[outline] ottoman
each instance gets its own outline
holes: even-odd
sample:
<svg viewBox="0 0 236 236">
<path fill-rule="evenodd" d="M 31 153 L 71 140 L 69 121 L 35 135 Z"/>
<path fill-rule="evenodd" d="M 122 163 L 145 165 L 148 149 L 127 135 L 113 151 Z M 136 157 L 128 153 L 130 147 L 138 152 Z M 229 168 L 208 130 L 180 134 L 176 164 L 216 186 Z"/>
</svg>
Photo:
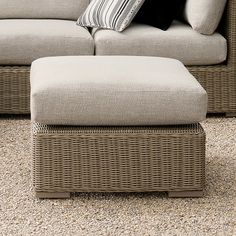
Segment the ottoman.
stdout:
<svg viewBox="0 0 236 236">
<path fill-rule="evenodd" d="M 37 198 L 63 198 L 70 197 L 70 192 L 144 192 L 167 191 L 170 197 L 199 197 L 203 194 L 205 175 L 205 132 L 199 123 L 205 119 L 207 110 L 207 93 L 188 71 L 181 62 L 173 59 L 152 57 L 108 56 L 89 56 L 75 57 L 59 57 L 43 58 L 33 62 L 31 72 L 31 106 L 34 186 Z"/>
</svg>

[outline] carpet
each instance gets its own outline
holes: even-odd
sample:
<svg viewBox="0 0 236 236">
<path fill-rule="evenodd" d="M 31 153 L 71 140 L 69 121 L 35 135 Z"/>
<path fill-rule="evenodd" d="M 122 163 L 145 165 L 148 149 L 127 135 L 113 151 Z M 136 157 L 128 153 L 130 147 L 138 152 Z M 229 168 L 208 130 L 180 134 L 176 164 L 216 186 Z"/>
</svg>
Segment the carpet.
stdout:
<svg viewBox="0 0 236 236">
<path fill-rule="evenodd" d="M 63 200 L 40 200 L 35 198 L 31 178 L 31 171 L 32 159 L 30 153 L 30 121 L 28 117 L 0 117 L 0 235 L 61 235 L 65 236 L 74 235 L 172 235 L 189 235 L 193 236 L 212 235 L 236 235 L 236 119 L 214 118 L 209 118 L 203 123 L 207 136 L 206 171 L 206 189 L 204 198 L 196 199 L 168 199 L 166 193 L 112 194 L 74 194 L 71 199 Z"/>
</svg>

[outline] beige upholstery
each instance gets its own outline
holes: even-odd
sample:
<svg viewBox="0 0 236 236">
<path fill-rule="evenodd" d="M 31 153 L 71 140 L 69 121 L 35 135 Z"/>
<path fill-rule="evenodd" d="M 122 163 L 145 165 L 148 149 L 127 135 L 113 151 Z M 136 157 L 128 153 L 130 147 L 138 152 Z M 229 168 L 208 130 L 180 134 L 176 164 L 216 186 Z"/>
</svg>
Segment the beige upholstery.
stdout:
<svg viewBox="0 0 236 236">
<path fill-rule="evenodd" d="M 225 61 L 227 54 L 227 43 L 224 37 L 217 33 L 210 36 L 203 35 L 194 31 L 190 26 L 176 21 L 172 25 L 166 32 L 148 25 L 133 24 L 127 29 L 124 32 L 120 33 L 109 30 L 94 30 L 93 33 L 95 41 L 97 55 L 126 55 L 149 56 L 169 57 L 177 59 L 181 61 L 186 65 L 208 65 L 217 64 Z"/>
<path fill-rule="evenodd" d="M 184 16 L 188 23 L 192 26 L 194 30 L 198 31 L 200 33 L 209 35 L 213 34 L 217 27 L 221 19 L 227 0 L 187 0 L 186 3 L 184 11 Z"/>
<path fill-rule="evenodd" d="M 41 57 L 50 56 L 77 55 L 94 55 L 94 44 L 93 39 L 88 31 L 81 27 L 77 26 L 75 21 L 57 20 L 27 20 L 20 19 L 16 20 L 0 20 L 0 65 L 30 65 L 32 61 Z"/>
<path fill-rule="evenodd" d="M 45 58 L 34 61 L 31 70 L 31 113 L 32 121 L 47 124 L 90 125 L 158 125 L 179 124 L 196 123 L 205 119 L 207 108 L 207 96 L 206 92 L 197 81 L 179 61 L 171 59 L 152 57 L 126 57 L 122 56 L 114 57 L 87 57 L 65 57 Z"/>
<path fill-rule="evenodd" d="M 0 0 L 0 19 L 13 18 L 43 18 L 64 19 L 77 20 L 80 15 L 84 12 L 89 3 L 89 0 Z"/>
</svg>

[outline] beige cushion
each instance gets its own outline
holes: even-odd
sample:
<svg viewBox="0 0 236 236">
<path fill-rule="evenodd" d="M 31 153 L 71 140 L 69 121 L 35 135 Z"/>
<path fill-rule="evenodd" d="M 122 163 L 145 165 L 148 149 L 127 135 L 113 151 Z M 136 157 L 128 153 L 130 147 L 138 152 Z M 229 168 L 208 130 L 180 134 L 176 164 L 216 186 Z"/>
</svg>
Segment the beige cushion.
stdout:
<svg viewBox="0 0 236 236">
<path fill-rule="evenodd" d="M 194 30 L 198 31 L 200 33 L 209 35 L 214 33 L 221 19 L 227 0 L 187 0 L 186 5 L 184 11 L 184 16 L 188 23 L 192 26 Z"/>
<path fill-rule="evenodd" d="M 224 37 L 217 33 L 211 36 L 202 35 L 193 30 L 190 26 L 176 21 L 172 25 L 166 32 L 148 25 L 134 24 L 121 33 L 115 32 L 111 30 L 95 30 L 93 31 L 96 47 L 96 55 L 125 55 L 148 56 L 166 57 L 178 59 L 186 65 L 208 65 L 217 64 L 225 61 L 227 54 L 227 44 Z"/>
<path fill-rule="evenodd" d="M 41 57 L 50 56 L 77 55 L 94 55 L 94 42 L 89 32 L 85 29 L 76 25 L 76 22 L 72 21 L 58 20 L 25 20 L 0 20 L 0 65 L 30 65 L 32 61 Z"/>
<path fill-rule="evenodd" d="M 67 19 L 76 20 L 83 12 L 89 4 L 89 0 L 0 0 L 0 19 L 13 18 L 46 18 L 63 19 Z"/>
<path fill-rule="evenodd" d="M 31 116 L 33 121 L 48 124 L 85 125 L 157 125 L 180 124 L 194 123 L 204 120 L 207 112 L 207 96 L 206 92 L 197 81 L 179 61 L 171 59 L 152 57 L 96 57 L 93 56 L 89 57 L 69 57 L 47 58 L 40 59 L 33 62 L 31 72 Z"/>
</svg>

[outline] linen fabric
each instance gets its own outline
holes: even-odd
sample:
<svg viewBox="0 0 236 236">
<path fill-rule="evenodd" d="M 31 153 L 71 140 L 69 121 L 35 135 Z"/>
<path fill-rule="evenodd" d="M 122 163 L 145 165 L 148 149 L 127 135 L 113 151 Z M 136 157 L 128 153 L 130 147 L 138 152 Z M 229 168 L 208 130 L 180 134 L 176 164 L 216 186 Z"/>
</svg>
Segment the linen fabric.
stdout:
<svg viewBox="0 0 236 236">
<path fill-rule="evenodd" d="M 90 33 L 82 27 L 76 26 L 76 21 L 58 20 L 43 20 L 19 19 L 15 20 L 11 19 L 12 20 L 0 20 L 0 65 L 30 65 L 32 61 L 41 57 L 50 56 L 79 55 L 94 55 L 94 42 Z"/>
<path fill-rule="evenodd" d="M 81 26 L 111 29 L 120 32 L 127 28 L 138 11 L 143 4 L 144 0 L 121 0 L 117 1 L 111 0 L 93 0 L 89 5 L 83 15 L 78 18 L 77 24 Z"/>
<path fill-rule="evenodd" d="M 151 25 L 155 27 L 159 28 L 163 30 L 167 30 L 170 26 L 173 21 L 177 16 L 180 12 L 181 10 L 184 6 L 185 0 L 145 0 L 145 1 L 141 8 L 137 14 L 134 19 L 134 21 L 139 23 Z"/>
<path fill-rule="evenodd" d="M 62 19 L 77 20 L 80 15 L 84 12 L 89 3 L 89 0 L 0 0 L 0 19 L 15 18 L 30 18 L 34 19 L 39 18 Z"/>
<path fill-rule="evenodd" d="M 217 28 L 222 16 L 227 0 L 187 0 L 186 5 L 184 11 L 184 17 L 188 23 L 192 26 L 192 28 L 198 32 L 203 34 L 210 35 L 214 33 Z"/>
<path fill-rule="evenodd" d="M 218 33 L 208 36 L 200 34 L 193 30 L 190 26 L 180 22 L 175 21 L 167 31 L 163 31 L 157 28 L 151 26 L 140 24 L 131 24 L 127 30 L 121 33 L 116 32 L 109 30 L 93 30 L 93 35 L 96 47 L 96 55 L 124 55 L 147 56 L 168 57 L 178 59 L 186 65 L 212 65 L 221 63 L 225 61 L 227 56 L 227 42 L 225 38 Z"/>
<path fill-rule="evenodd" d="M 87 126 L 110 125 L 167 125 L 196 123 L 205 119 L 207 110 L 207 96 L 206 92 L 197 81 L 189 72 L 182 63 L 176 60 L 172 59 L 152 57 L 130 57 L 120 56 L 114 57 L 110 56 L 104 57 L 85 56 L 83 57 L 59 57 L 39 59 L 33 62 L 31 70 L 31 111 L 32 121 L 51 125 L 83 125 Z"/>
</svg>

